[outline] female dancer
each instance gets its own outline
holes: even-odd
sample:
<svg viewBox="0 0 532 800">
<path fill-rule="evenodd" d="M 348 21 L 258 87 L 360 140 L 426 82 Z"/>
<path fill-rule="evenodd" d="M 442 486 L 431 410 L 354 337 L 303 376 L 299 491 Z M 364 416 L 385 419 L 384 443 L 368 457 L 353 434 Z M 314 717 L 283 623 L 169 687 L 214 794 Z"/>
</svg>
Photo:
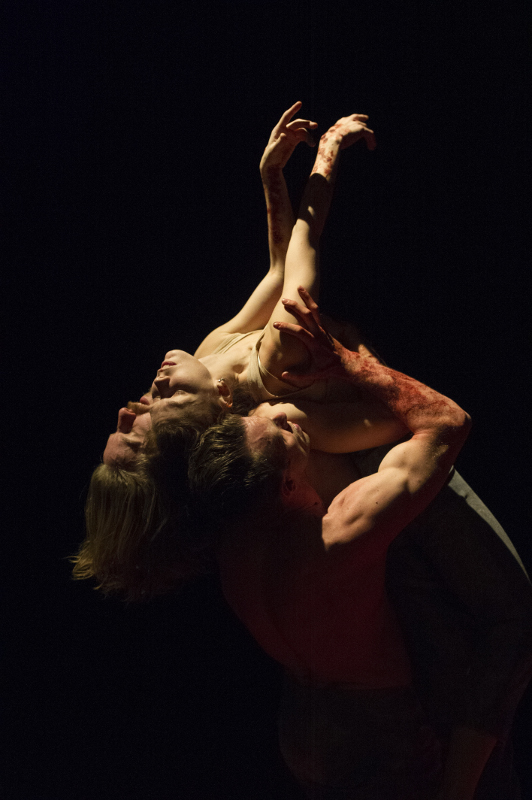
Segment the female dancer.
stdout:
<svg viewBox="0 0 532 800">
<path fill-rule="evenodd" d="M 195 571 L 182 553 L 176 553 L 179 538 L 160 534 L 171 518 L 173 526 L 180 520 L 184 507 L 177 488 L 186 489 L 186 454 L 201 433 L 231 409 L 239 388 L 243 386 L 254 404 L 289 394 L 292 401 L 314 400 L 321 423 L 321 405 L 328 405 L 326 435 L 321 435 L 322 425 L 317 426 L 314 446 L 351 451 L 396 441 L 406 430 L 383 404 L 336 379 L 308 381 L 306 386 L 296 389 L 281 378 L 285 370 L 304 371 L 310 360 L 304 344 L 285 334 L 272 323 L 292 319 L 279 296 L 297 298 L 300 284 L 316 296 L 319 282 L 318 245 L 330 204 L 341 151 L 363 138 L 370 150 L 375 147 L 375 136 L 366 124 L 367 116 L 355 114 L 342 118 L 321 138 L 314 167 L 303 196 L 295 226 L 282 170 L 298 142 L 308 139 L 308 130 L 316 124 L 304 119 L 290 120 L 302 104 L 297 103 L 285 112 L 273 131 L 260 164 L 267 204 L 271 264 L 269 272 L 237 315 L 207 336 L 194 355 L 178 350 L 168 351 L 149 392 L 139 401 L 119 410 L 117 431 L 109 437 L 103 462 L 93 473 L 86 508 L 87 536 L 75 561 L 74 575 L 78 578 L 97 576 L 106 592 L 127 588 L 126 596 L 137 599 L 173 587 L 177 579 Z M 145 448 L 149 441 L 160 457 L 151 459 L 148 473 Z M 368 352 L 361 343 L 351 337 L 349 346 Z M 161 494 L 166 494 L 166 511 L 161 506 Z M 153 423 L 153 437 L 147 436 Z"/>
<path fill-rule="evenodd" d="M 331 390 L 323 381 L 298 392 L 280 378 L 285 369 L 304 369 L 308 362 L 308 354 L 303 346 L 273 327 L 273 321 L 289 321 L 290 317 L 279 297 L 298 299 L 297 288 L 301 284 L 317 299 L 319 286 L 318 245 L 330 204 L 340 151 L 364 138 L 369 149 L 375 148 L 374 132 L 367 128 L 365 115 L 354 115 L 340 119 L 322 138 L 313 170 L 305 191 L 298 220 L 295 225 L 282 170 L 298 142 L 309 138 L 307 128 L 315 127 L 316 123 L 301 119 L 289 121 L 302 104 L 297 103 L 285 112 L 273 130 L 261 162 L 261 173 L 267 202 L 270 255 L 270 270 L 237 315 L 210 333 L 192 356 L 181 349 L 167 352 L 150 390 L 140 401 L 120 410 L 117 431 L 110 436 L 104 454 L 104 464 L 129 467 L 141 448 L 145 433 L 152 423 L 170 419 L 192 421 L 204 429 L 231 406 L 235 389 L 244 385 L 256 403 L 289 394 L 295 399 L 304 395 L 322 403 L 331 400 Z M 360 441 L 356 449 L 394 440 L 397 436 L 389 414 L 378 414 L 375 405 L 362 405 L 358 427 Z M 368 415 L 375 421 L 370 434 L 366 420 Z M 359 398 L 348 392 L 350 401 L 357 402 Z M 351 409 L 348 424 L 352 426 L 354 416 Z M 149 412 L 151 420 L 139 418 Z M 337 385 L 334 400 L 339 399 Z"/>
</svg>

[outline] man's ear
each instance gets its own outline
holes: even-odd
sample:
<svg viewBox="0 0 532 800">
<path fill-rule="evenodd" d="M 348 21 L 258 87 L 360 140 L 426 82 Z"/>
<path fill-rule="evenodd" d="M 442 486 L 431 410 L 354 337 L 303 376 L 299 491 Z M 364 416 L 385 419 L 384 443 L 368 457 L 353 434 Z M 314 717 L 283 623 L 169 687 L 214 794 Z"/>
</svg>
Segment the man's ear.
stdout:
<svg viewBox="0 0 532 800">
<path fill-rule="evenodd" d="M 222 403 L 226 408 L 231 408 L 233 404 L 233 399 L 231 390 L 227 384 L 224 379 L 219 379 L 216 384 L 219 394 L 222 399 Z"/>
<path fill-rule="evenodd" d="M 292 477 L 287 473 L 285 473 L 281 487 L 281 494 L 284 500 L 289 500 L 293 495 L 295 491 L 296 487 L 296 483 Z"/>
</svg>

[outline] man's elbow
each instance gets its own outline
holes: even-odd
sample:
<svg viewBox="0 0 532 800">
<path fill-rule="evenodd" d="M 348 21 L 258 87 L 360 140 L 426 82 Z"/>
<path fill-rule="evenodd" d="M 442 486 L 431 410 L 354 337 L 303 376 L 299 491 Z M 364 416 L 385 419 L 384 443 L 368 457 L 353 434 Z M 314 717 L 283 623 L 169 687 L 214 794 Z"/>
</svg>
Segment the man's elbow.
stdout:
<svg viewBox="0 0 532 800">
<path fill-rule="evenodd" d="M 472 427 L 472 418 L 467 412 L 460 408 L 460 423 L 459 427 L 462 434 L 466 439 Z"/>
<path fill-rule="evenodd" d="M 470 432 L 472 425 L 472 420 L 469 414 L 462 409 L 457 407 L 450 416 L 444 427 L 443 437 L 449 444 L 453 444 L 460 447 L 464 444 Z"/>
</svg>

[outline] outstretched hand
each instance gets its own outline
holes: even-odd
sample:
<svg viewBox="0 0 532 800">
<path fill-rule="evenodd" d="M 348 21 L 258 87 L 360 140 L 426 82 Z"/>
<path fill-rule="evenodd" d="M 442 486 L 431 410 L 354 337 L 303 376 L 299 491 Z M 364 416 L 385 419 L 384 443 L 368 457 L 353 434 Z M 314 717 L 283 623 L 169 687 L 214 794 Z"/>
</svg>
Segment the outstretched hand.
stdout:
<svg viewBox="0 0 532 800">
<path fill-rule="evenodd" d="M 272 131 L 261 160 L 260 167 L 261 172 L 269 167 L 284 168 L 292 153 L 299 142 L 304 141 L 313 148 L 315 144 L 309 129 L 317 128 L 317 123 L 304 119 L 297 119 L 290 121 L 293 116 L 302 107 L 302 103 L 298 101 L 282 115 L 279 121 Z"/>
<path fill-rule="evenodd" d="M 365 141 L 369 150 L 374 150 L 376 147 L 376 141 L 374 131 L 368 128 L 367 124 L 368 116 L 363 114 L 352 114 L 352 115 L 339 119 L 324 135 L 321 140 L 325 142 L 332 138 L 336 139 L 340 145 L 340 149 L 344 149 L 352 145 L 361 139 Z"/>
<path fill-rule="evenodd" d="M 342 366 L 341 355 L 343 346 L 322 327 L 318 306 L 304 287 L 300 286 L 298 292 L 305 305 L 289 299 L 283 299 L 283 306 L 298 320 L 298 324 L 282 322 L 273 322 L 274 328 L 297 338 L 305 344 L 312 358 L 311 367 L 304 374 L 288 371 L 282 373 L 282 379 L 297 388 L 309 386 L 309 381 L 329 376 L 332 371 L 336 372 Z"/>
</svg>

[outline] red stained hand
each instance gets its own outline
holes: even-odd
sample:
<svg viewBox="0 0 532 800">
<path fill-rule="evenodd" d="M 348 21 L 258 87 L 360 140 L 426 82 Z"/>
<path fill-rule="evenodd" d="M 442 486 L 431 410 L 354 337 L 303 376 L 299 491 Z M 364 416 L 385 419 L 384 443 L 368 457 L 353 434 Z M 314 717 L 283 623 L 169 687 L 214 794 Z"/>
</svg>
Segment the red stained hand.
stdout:
<svg viewBox="0 0 532 800">
<path fill-rule="evenodd" d="M 364 139 L 369 150 L 374 150 L 376 146 L 375 132 L 367 127 L 368 116 L 363 114 L 354 114 L 340 119 L 326 132 L 322 138 L 322 142 L 326 143 L 330 138 L 340 142 L 340 149 L 344 149 L 352 145 L 361 139 Z"/>
<path fill-rule="evenodd" d="M 304 141 L 313 148 L 315 144 L 309 129 L 317 128 L 317 123 L 304 119 L 291 120 L 295 113 L 300 110 L 302 103 L 298 101 L 282 115 L 279 121 L 272 131 L 260 163 L 261 172 L 269 167 L 283 168 L 286 164 L 298 143 Z"/>
<path fill-rule="evenodd" d="M 310 369 L 303 374 L 292 372 L 286 372 L 282 373 L 282 379 L 296 387 L 308 386 L 309 379 L 314 380 L 329 376 L 332 371 L 336 372 L 341 366 L 341 358 L 340 354 L 344 347 L 323 328 L 320 318 L 319 308 L 306 289 L 301 286 L 298 291 L 304 305 L 288 299 L 283 301 L 285 308 L 297 319 L 299 324 L 280 322 L 275 322 L 274 327 L 279 330 L 295 337 L 304 343 L 312 357 L 312 363 Z"/>
</svg>

